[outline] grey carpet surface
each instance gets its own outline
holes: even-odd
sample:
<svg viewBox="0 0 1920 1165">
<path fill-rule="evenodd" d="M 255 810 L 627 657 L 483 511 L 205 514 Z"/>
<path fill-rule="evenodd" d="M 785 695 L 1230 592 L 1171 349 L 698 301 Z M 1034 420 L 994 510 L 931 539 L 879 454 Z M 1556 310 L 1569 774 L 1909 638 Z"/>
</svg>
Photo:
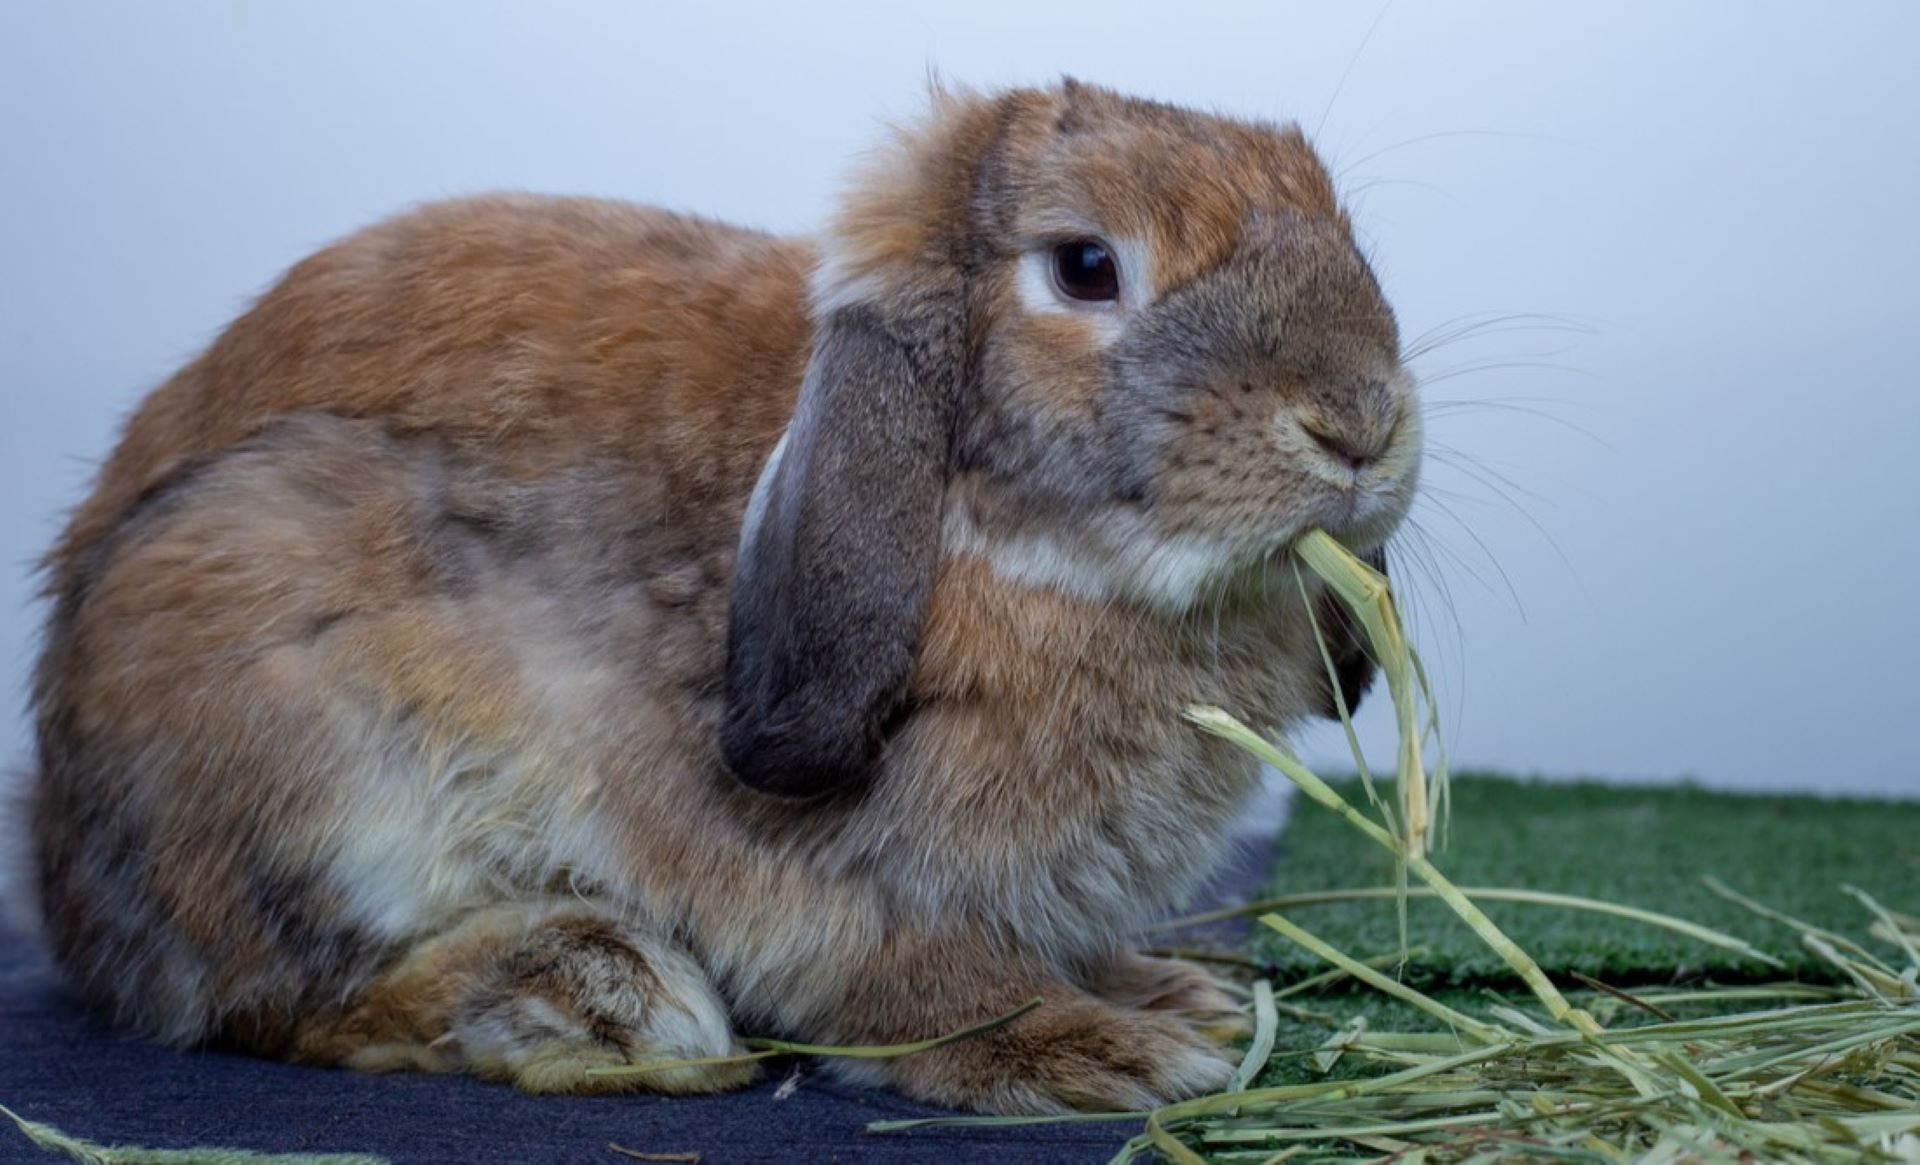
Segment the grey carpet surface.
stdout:
<svg viewBox="0 0 1920 1165">
<path fill-rule="evenodd" d="M 164 1049 L 111 1031 L 64 999 L 42 955 L 16 935 L 0 930 L 0 1105 L 96 1143 L 171 1148 L 208 1145 L 276 1152 L 357 1152 L 383 1155 L 398 1165 L 439 1162 L 628 1162 L 609 1143 L 644 1153 L 699 1153 L 703 1165 L 739 1162 L 1105 1162 L 1138 1128 L 1137 1123 L 1045 1125 L 1008 1130 L 934 1129 L 887 1135 L 864 1131 L 871 1121 L 942 1115 L 942 1111 L 887 1093 L 840 1084 L 804 1062 L 775 1062 L 765 1081 L 750 1089 L 721 1096 L 672 1098 L 644 1095 L 584 1098 L 530 1097 L 507 1087 L 464 1078 L 415 1075 L 374 1076 L 289 1065 L 211 1051 Z M 1231 901 L 1254 891 L 1266 867 L 1266 846 L 1248 844 L 1219 876 L 1200 905 Z M 0 1117 L 0 1161 L 57 1161 L 60 1157 L 34 1147 Z M 775 1099 L 775 1091 L 797 1066 L 801 1082 L 787 1099 Z"/>
</svg>

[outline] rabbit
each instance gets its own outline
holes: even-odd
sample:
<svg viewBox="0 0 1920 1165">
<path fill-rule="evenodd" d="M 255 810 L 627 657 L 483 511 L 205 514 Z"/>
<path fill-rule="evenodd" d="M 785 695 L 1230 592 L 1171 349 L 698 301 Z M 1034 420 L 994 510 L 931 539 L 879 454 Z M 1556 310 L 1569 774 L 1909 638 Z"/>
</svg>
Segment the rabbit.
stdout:
<svg viewBox="0 0 1920 1165">
<path fill-rule="evenodd" d="M 1372 667 L 1326 591 L 1290 565 L 1288 543 L 1314 525 L 1377 557 L 1418 484 L 1421 427 L 1394 320 L 1323 167 L 1299 129 L 1202 114 L 1070 80 L 993 92 L 941 88 L 859 168 L 819 238 L 783 237 L 631 204 L 533 195 L 484 196 L 418 207 L 307 257 L 139 408 L 44 564 L 50 615 L 33 689 L 37 752 L 24 815 L 40 923 L 68 991 L 112 1022 L 156 1040 L 369 1071 L 463 1072 L 541 1092 L 726 1090 L 754 1079 L 740 1033 L 840 1044 L 920 1040 L 1043 1001 L 990 1033 L 907 1057 L 831 1061 L 842 1078 L 991 1114 L 1143 1109 L 1222 1087 L 1234 1066 L 1235 999 L 1199 967 L 1138 952 L 1135 935 L 1196 892 L 1261 776 L 1252 759 L 1182 721 L 1184 706 L 1209 702 L 1276 733 L 1360 699 Z M 623 1075 L 595 1069 L 703 1060 Z"/>
</svg>

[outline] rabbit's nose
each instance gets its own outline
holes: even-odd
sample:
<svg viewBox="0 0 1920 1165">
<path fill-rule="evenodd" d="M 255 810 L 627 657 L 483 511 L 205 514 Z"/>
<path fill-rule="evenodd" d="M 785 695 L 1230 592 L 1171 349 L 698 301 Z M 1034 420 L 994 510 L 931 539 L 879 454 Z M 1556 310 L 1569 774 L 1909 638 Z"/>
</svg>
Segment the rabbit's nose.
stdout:
<svg viewBox="0 0 1920 1165">
<path fill-rule="evenodd" d="M 1351 433 L 1339 431 L 1322 423 L 1303 419 L 1301 426 L 1317 445 L 1339 464 L 1354 472 L 1362 471 L 1380 456 L 1384 449 L 1384 442 L 1366 439 Z"/>
</svg>

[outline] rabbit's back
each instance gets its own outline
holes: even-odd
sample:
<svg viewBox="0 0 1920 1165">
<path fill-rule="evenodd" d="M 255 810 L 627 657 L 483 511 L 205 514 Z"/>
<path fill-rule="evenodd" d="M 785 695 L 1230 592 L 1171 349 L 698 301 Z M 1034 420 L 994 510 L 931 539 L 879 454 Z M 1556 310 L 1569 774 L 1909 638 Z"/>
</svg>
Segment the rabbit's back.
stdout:
<svg viewBox="0 0 1920 1165">
<path fill-rule="evenodd" d="M 303 1016 L 363 985 L 402 940 L 490 901 L 580 891 L 606 846 L 605 773 L 658 774 L 662 790 L 621 790 L 621 816 L 656 817 L 649 800 L 687 804 L 672 782 L 709 758 L 661 755 L 662 743 L 709 739 L 662 723 L 704 718 L 718 691 L 734 530 L 758 469 L 784 424 L 805 355 L 804 246 L 635 208 L 568 200 L 495 199 L 433 207 L 362 234 L 301 264 L 197 361 L 147 400 L 49 565 L 54 611 L 36 683 L 39 757 L 30 821 L 45 930 L 76 994 L 138 1028 L 179 1041 L 216 1037 L 261 1050 L 288 1049 Z"/>
<path fill-rule="evenodd" d="M 811 244 L 641 206 L 589 199 L 514 195 L 431 204 L 340 241 L 299 263 L 201 355 L 145 399 L 51 557 L 54 590 L 63 585 L 76 557 L 181 469 L 245 438 L 279 415 L 306 411 L 384 419 L 396 429 L 432 431 L 468 445 L 510 473 L 532 477 L 600 452 L 654 467 L 677 506 L 708 504 L 728 512 L 750 487 L 765 452 L 786 425 L 812 333 L 804 299 Z"/>
</svg>

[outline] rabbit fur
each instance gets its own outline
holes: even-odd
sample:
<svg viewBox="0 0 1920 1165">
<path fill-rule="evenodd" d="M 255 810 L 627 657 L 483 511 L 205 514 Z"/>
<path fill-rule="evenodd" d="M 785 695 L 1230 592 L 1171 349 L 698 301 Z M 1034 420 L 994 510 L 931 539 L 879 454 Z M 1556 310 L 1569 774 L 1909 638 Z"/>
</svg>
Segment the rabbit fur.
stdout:
<svg viewBox="0 0 1920 1165">
<path fill-rule="evenodd" d="M 1328 598 L 1290 568 L 1286 545 L 1312 525 L 1376 554 L 1409 505 L 1419 471 L 1420 426 L 1393 319 L 1322 166 L 1299 130 L 1186 111 L 1073 82 L 994 93 L 945 91 L 861 167 L 822 236 L 790 239 L 629 204 L 504 195 L 427 205 L 308 257 L 139 408 L 45 565 L 51 616 L 33 693 L 38 751 L 23 813 L 41 925 L 70 991 L 119 1024 L 161 1040 L 369 1070 L 465 1071 L 543 1091 L 722 1089 L 754 1077 L 740 1062 L 607 1077 L 592 1069 L 739 1051 L 739 1031 L 831 1043 L 919 1040 L 1043 999 L 1034 1013 L 981 1037 L 901 1060 L 834 1061 L 834 1070 L 933 1102 L 999 1113 L 1145 1108 L 1222 1085 L 1234 1001 L 1197 967 L 1138 954 L 1132 937 L 1202 880 L 1260 775 L 1249 758 L 1181 722 L 1183 706 L 1210 702 L 1277 733 L 1332 708 L 1333 686 L 1309 619 L 1333 635 L 1339 684 L 1357 701 L 1371 669 Z M 1097 238 L 1120 272 L 1112 302 L 1063 299 L 1047 272 L 1057 246 Z"/>
</svg>

